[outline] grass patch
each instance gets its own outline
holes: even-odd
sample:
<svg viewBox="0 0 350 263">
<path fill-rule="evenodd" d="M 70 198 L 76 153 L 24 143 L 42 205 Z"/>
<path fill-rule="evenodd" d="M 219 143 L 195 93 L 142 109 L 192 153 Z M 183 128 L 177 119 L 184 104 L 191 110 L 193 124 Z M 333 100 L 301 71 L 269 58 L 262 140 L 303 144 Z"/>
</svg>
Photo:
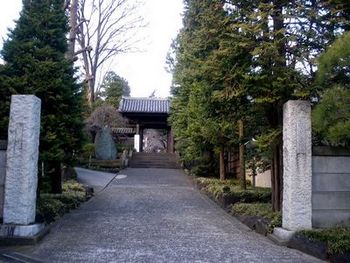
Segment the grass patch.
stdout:
<svg viewBox="0 0 350 263">
<path fill-rule="evenodd" d="M 282 217 L 280 212 L 273 212 L 272 209 L 272 205 L 268 203 L 236 203 L 230 207 L 230 212 L 233 214 L 247 216 L 257 216 L 265 218 L 269 220 L 270 222 L 268 226 L 270 234 L 272 232 L 275 227 L 280 227 L 282 224 Z"/>
<path fill-rule="evenodd" d="M 321 241 L 327 243 L 328 251 L 331 255 L 334 255 L 348 253 L 350 252 L 350 228 L 348 227 L 336 227 L 327 229 L 308 230 L 300 231 L 301 234 L 312 240 L 319 241 Z"/>
</svg>

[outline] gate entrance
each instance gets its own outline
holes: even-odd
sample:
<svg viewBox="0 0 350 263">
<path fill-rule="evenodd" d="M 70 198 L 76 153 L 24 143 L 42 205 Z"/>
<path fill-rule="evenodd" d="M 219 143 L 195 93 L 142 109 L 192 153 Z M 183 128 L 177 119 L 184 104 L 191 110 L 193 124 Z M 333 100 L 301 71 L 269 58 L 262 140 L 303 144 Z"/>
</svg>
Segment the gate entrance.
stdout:
<svg viewBox="0 0 350 263">
<path fill-rule="evenodd" d="M 159 98 L 141 98 L 125 97 L 120 101 L 119 111 L 124 117 L 128 119 L 129 123 L 135 130 L 134 141 L 134 147 L 137 152 L 146 152 L 153 153 L 161 152 L 174 153 L 174 142 L 171 127 L 168 123 L 167 120 L 169 116 L 170 107 L 170 103 L 169 99 Z"/>
</svg>

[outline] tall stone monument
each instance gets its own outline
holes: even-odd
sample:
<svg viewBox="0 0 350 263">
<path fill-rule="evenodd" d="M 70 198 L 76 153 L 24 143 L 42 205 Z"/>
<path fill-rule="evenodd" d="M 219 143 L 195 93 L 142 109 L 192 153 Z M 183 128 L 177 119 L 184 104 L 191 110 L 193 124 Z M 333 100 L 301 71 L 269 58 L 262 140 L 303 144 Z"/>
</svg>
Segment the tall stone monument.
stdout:
<svg viewBox="0 0 350 263">
<path fill-rule="evenodd" d="M 11 98 L 10 119 L 8 131 L 7 160 L 6 170 L 3 224 L 0 229 L 0 235 L 5 236 L 35 236 L 44 226 L 35 223 L 37 183 L 39 144 L 41 100 L 32 95 L 13 95 Z"/>
<path fill-rule="evenodd" d="M 107 127 L 103 128 L 97 132 L 95 139 L 95 153 L 96 159 L 101 160 L 115 160 L 117 156 L 117 151 L 114 140 L 113 140 L 110 129 Z"/>
<path fill-rule="evenodd" d="M 288 230 L 295 231 L 312 228 L 312 151 L 311 128 L 311 107 L 309 102 L 293 100 L 288 102 L 284 105 L 283 114 L 283 197 L 282 220 L 282 227 Z"/>
</svg>

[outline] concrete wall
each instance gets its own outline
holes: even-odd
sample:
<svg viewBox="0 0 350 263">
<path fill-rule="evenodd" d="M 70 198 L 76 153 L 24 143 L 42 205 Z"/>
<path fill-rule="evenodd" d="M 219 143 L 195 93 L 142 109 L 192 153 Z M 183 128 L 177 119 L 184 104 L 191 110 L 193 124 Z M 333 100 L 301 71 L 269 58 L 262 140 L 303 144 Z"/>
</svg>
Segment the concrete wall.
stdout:
<svg viewBox="0 0 350 263">
<path fill-rule="evenodd" d="M 5 141 L 0 141 L 0 218 L 4 217 L 3 216 L 3 212 L 4 194 L 5 175 L 6 173 L 6 150 L 7 142 Z"/>
<path fill-rule="evenodd" d="M 267 171 L 261 173 L 257 173 L 257 175 L 255 179 L 256 187 L 260 187 L 271 188 L 271 170 L 267 170 Z M 253 178 L 252 177 L 252 172 L 249 170 L 247 170 L 247 179 L 252 183 Z"/>
<path fill-rule="evenodd" d="M 333 150 L 329 148 L 318 147 L 314 149 L 312 164 L 313 168 L 312 193 L 312 208 L 313 212 L 312 217 L 312 221 L 313 227 L 319 228 L 332 226 L 338 224 L 350 226 L 350 151 L 337 150 Z"/>
</svg>

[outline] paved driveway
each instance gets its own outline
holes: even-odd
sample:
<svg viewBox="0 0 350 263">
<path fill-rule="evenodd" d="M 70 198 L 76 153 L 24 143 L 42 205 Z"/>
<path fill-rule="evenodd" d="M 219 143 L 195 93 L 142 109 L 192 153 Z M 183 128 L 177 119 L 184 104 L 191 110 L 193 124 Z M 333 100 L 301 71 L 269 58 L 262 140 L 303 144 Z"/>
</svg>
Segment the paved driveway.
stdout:
<svg viewBox="0 0 350 263">
<path fill-rule="evenodd" d="M 181 170 L 157 169 L 128 169 L 120 172 L 128 177 L 121 179 L 115 179 L 102 191 L 78 209 L 63 217 L 53 228 L 50 234 L 38 245 L 25 252 L 32 256 L 48 262 L 200 262 L 322 262 L 298 251 L 275 245 L 264 237 L 253 232 L 236 220 L 228 215 L 214 203 L 195 189 Z"/>
<path fill-rule="evenodd" d="M 112 173 L 100 172 L 87 169 L 81 168 L 76 167 L 75 169 L 77 173 L 77 177 L 78 181 L 84 184 L 86 184 L 94 188 L 94 192 L 97 193 L 104 189 L 113 179 L 113 178 L 117 175 Z"/>
</svg>

